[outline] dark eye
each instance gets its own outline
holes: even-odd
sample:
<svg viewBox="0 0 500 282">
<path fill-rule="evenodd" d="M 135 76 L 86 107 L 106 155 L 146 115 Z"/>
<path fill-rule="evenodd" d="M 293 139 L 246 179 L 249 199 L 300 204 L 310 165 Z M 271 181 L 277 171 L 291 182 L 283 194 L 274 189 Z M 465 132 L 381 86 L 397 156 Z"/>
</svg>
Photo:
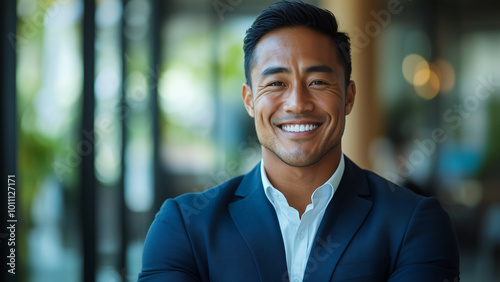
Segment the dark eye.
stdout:
<svg viewBox="0 0 500 282">
<path fill-rule="evenodd" d="M 311 82 L 310 86 L 311 85 L 327 85 L 327 83 L 323 81 L 316 80 L 316 81 Z"/>
<path fill-rule="evenodd" d="M 271 82 L 273 83 L 268 84 L 268 86 L 285 86 L 285 84 L 281 82 L 277 81 L 275 82 Z"/>
</svg>

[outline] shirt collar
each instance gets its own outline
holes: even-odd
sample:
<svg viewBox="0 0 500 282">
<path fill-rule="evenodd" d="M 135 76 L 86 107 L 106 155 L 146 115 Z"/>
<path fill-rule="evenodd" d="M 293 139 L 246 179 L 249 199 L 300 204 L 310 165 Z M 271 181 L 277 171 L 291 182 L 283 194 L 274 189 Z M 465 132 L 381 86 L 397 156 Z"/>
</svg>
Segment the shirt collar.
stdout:
<svg viewBox="0 0 500 282">
<path fill-rule="evenodd" d="M 345 168 L 344 154 L 342 152 L 340 161 L 338 166 L 336 170 L 330 178 L 322 185 L 315 190 L 311 197 L 311 200 L 313 204 L 320 199 L 315 198 L 323 198 L 323 194 L 328 196 L 327 202 L 329 202 L 333 196 L 339 185 L 344 172 Z M 275 196 L 272 195 L 272 191 L 279 191 L 273 187 L 268 178 L 264 168 L 264 162 L 262 159 L 261 164 L 261 177 L 265 193 L 269 201 L 274 204 L 275 200 Z M 327 192 L 332 192 L 326 194 L 324 187 L 328 187 L 332 189 L 326 189 Z"/>
</svg>

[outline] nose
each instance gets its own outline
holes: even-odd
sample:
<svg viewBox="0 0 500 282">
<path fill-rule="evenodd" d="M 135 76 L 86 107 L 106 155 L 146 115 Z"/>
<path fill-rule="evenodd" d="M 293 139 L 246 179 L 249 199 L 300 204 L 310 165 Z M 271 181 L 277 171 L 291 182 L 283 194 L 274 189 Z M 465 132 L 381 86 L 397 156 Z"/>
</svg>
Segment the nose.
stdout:
<svg viewBox="0 0 500 282">
<path fill-rule="evenodd" d="M 286 100 L 284 104 L 284 110 L 289 113 L 294 114 L 301 114 L 313 111 L 314 105 L 312 102 L 310 94 L 307 89 L 307 88 L 300 84 L 296 84 L 295 86 L 291 88 L 289 94 L 284 96 Z"/>
</svg>

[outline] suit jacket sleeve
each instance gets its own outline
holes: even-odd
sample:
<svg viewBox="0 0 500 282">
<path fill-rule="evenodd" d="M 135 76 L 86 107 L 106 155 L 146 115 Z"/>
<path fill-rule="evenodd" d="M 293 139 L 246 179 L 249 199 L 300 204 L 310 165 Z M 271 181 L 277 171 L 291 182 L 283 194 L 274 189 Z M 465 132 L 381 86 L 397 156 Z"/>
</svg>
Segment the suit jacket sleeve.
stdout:
<svg viewBox="0 0 500 282">
<path fill-rule="evenodd" d="M 193 254 L 191 242 L 185 228 L 184 221 L 180 212 L 179 206 L 175 200 L 169 199 L 163 205 L 151 226 L 145 241 L 143 256 L 143 266 L 142 271 L 139 275 L 139 281 L 200 281 L 196 263 Z"/>
<path fill-rule="evenodd" d="M 438 282 L 459 280 L 459 259 L 458 246 L 449 216 L 442 208 L 438 200 L 434 198 L 425 198 L 417 205 L 407 227 L 405 236 L 401 246 L 396 264 L 396 268 L 389 280 L 391 282 L 434 281 Z"/>
</svg>

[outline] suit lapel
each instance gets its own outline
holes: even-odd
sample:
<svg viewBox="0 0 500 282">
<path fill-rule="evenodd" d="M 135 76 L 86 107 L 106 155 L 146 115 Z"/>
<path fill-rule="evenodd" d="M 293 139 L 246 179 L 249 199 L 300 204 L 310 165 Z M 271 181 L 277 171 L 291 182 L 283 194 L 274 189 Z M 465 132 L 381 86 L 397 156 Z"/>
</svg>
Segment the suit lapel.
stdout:
<svg viewBox="0 0 500 282">
<path fill-rule="evenodd" d="M 283 281 L 287 276 L 286 258 L 283 241 L 276 214 L 273 207 L 269 202 L 264 193 L 260 172 L 260 162 L 251 172 L 244 177 L 235 194 L 239 199 L 229 205 L 229 211 L 237 228 L 253 254 L 259 273 L 261 281 Z"/>
<path fill-rule="evenodd" d="M 346 164 L 344 174 L 338 188 L 327 209 L 314 241 L 308 261 L 304 277 L 304 281 L 330 281 L 334 271 L 342 255 L 369 213 L 372 207 L 373 202 L 365 197 L 370 194 L 368 184 L 366 180 L 364 172 L 347 158 L 345 158 Z"/>
</svg>

